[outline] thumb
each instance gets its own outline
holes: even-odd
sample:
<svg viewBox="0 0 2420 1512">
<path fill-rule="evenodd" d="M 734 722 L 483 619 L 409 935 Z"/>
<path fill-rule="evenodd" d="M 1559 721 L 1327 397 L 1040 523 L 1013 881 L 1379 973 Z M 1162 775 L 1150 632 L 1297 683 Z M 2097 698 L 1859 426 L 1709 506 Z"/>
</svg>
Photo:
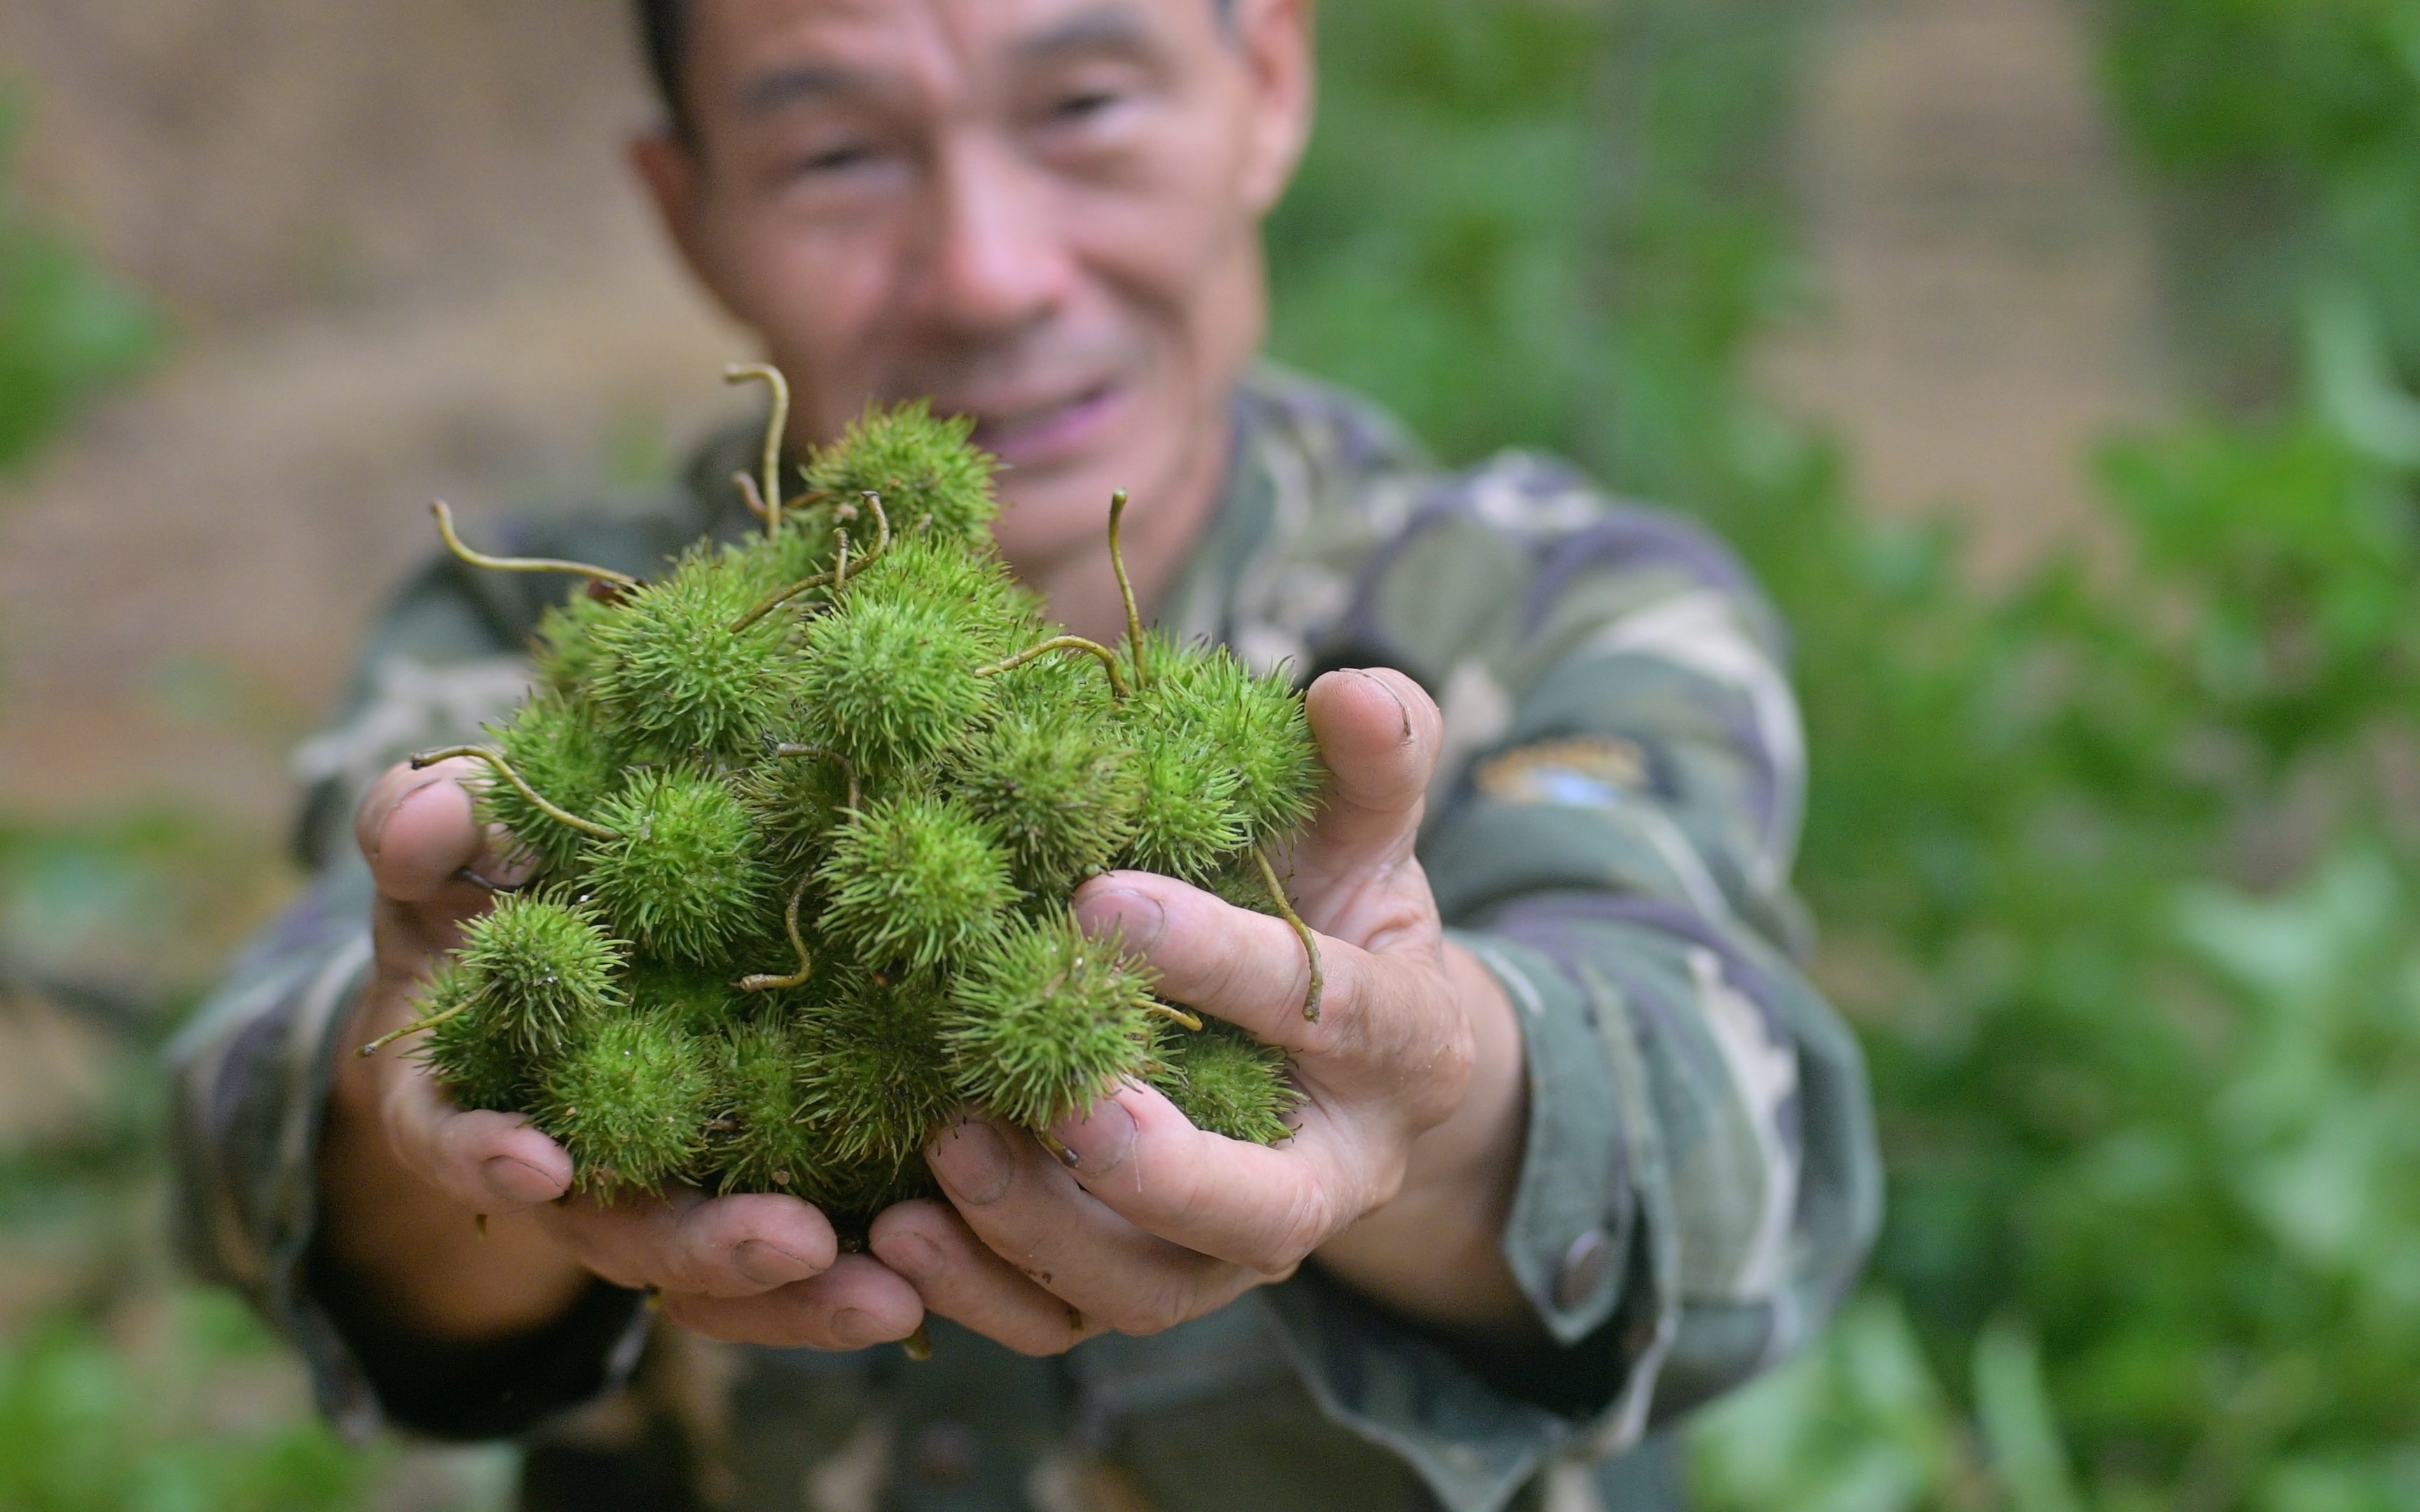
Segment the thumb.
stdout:
<svg viewBox="0 0 2420 1512">
<path fill-rule="evenodd" d="M 1325 804 L 1297 854 L 1297 863 L 1331 872 L 1392 859 L 1408 851 L 1417 833 L 1441 743 L 1443 720 L 1435 703 L 1410 677 L 1393 669 L 1336 671 L 1321 677 L 1308 692 L 1307 710 L 1311 730 L 1330 776 Z"/>
</svg>

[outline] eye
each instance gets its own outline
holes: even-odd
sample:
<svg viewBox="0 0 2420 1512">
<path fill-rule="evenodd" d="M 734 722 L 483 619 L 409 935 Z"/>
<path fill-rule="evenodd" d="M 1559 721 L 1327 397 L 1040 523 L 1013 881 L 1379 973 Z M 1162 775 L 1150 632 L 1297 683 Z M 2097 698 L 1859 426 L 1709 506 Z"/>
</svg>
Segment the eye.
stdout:
<svg viewBox="0 0 2420 1512">
<path fill-rule="evenodd" d="M 1071 93 L 1060 99 L 1051 112 L 1055 118 L 1064 121 L 1081 122 L 1097 117 L 1120 102 L 1121 97 L 1116 91 L 1097 89 Z"/>
<path fill-rule="evenodd" d="M 803 176 L 838 174 L 863 166 L 874 161 L 876 154 L 871 146 L 863 143 L 851 142 L 823 147 L 807 154 L 799 161 L 799 172 Z"/>
</svg>

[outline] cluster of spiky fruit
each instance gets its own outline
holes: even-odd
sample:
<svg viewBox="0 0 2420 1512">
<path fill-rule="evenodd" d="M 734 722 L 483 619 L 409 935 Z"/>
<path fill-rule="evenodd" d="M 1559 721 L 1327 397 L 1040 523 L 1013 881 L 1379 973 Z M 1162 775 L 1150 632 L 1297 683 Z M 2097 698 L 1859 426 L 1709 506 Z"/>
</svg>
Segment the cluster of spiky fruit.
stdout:
<svg viewBox="0 0 2420 1512">
<path fill-rule="evenodd" d="M 975 1105 L 1041 1134 L 1128 1080 L 1159 1088 L 1200 1126 L 1236 1139 L 1277 1142 L 1295 1100 L 1281 1053 L 1157 999 L 1148 967 L 1078 928 L 1067 900 L 1082 880 L 1116 866 L 1161 871 L 1289 919 L 1310 952 L 1316 1013 L 1316 943 L 1293 914 L 1265 850 L 1310 816 L 1323 778 L 1298 694 L 1281 678 L 1253 676 L 1223 649 L 1176 645 L 1141 628 L 1127 594 L 1129 635 L 1114 649 L 1056 632 L 996 555 L 992 467 L 957 423 L 916 406 L 873 411 L 803 468 L 806 494 L 785 509 L 775 464 L 787 399 L 777 373 L 757 369 L 777 398 L 762 481 L 738 479 L 765 529 L 741 546 L 697 545 L 654 582 L 566 563 L 486 558 L 462 546 L 440 505 L 447 543 L 479 566 L 585 575 L 589 588 L 549 613 L 537 634 L 538 689 L 488 746 L 423 754 L 482 759 L 481 817 L 511 831 L 533 877 L 475 921 L 426 995 L 421 1052 L 462 1105 L 521 1112 L 572 1153 L 581 1188 L 609 1196 L 680 1183 L 799 1195 L 850 1224 L 930 1188 L 921 1151 L 961 1106 Z"/>
</svg>

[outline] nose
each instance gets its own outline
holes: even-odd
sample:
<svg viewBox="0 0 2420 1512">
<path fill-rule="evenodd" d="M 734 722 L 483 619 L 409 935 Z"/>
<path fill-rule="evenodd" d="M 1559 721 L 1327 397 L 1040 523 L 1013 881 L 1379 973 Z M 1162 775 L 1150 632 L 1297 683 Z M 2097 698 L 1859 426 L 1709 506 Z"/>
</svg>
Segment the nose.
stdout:
<svg viewBox="0 0 2420 1512">
<path fill-rule="evenodd" d="M 935 166 L 933 217 L 917 280 L 919 310 L 937 333 L 958 342 L 984 343 L 1013 335 L 1050 316 L 1067 297 L 1073 266 L 1058 235 L 1046 183 L 1013 155 L 972 142 L 954 148 Z"/>
</svg>

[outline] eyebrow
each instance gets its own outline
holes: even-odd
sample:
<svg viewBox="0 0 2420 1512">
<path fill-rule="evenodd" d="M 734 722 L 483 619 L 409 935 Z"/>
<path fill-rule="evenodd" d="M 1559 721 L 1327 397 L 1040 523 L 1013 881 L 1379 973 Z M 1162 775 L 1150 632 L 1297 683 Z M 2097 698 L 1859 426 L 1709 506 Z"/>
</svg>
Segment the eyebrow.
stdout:
<svg viewBox="0 0 2420 1512">
<path fill-rule="evenodd" d="M 1153 23 L 1129 4 L 1112 3 L 1094 6 L 1019 41 L 1013 50 L 1020 63 L 1048 62 L 1072 54 L 1110 52 L 1150 56 L 1165 51 L 1162 37 Z"/>
<path fill-rule="evenodd" d="M 1111 3 L 1091 7 L 1016 43 L 1014 54 L 1021 63 L 1047 63 L 1068 55 L 1107 52 L 1149 56 L 1164 52 L 1163 39 L 1151 22 L 1128 4 Z M 744 116 L 761 116 L 804 101 L 871 92 L 870 78 L 861 70 L 833 65 L 804 64 L 769 70 L 750 81 L 740 94 L 737 106 Z"/>
<path fill-rule="evenodd" d="M 771 70 L 750 81 L 739 96 L 738 108 L 743 116 L 761 116 L 802 101 L 866 92 L 870 85 L 865 76 L 857 70 L 828 65 L 803 65 Z"/>
</svg>

